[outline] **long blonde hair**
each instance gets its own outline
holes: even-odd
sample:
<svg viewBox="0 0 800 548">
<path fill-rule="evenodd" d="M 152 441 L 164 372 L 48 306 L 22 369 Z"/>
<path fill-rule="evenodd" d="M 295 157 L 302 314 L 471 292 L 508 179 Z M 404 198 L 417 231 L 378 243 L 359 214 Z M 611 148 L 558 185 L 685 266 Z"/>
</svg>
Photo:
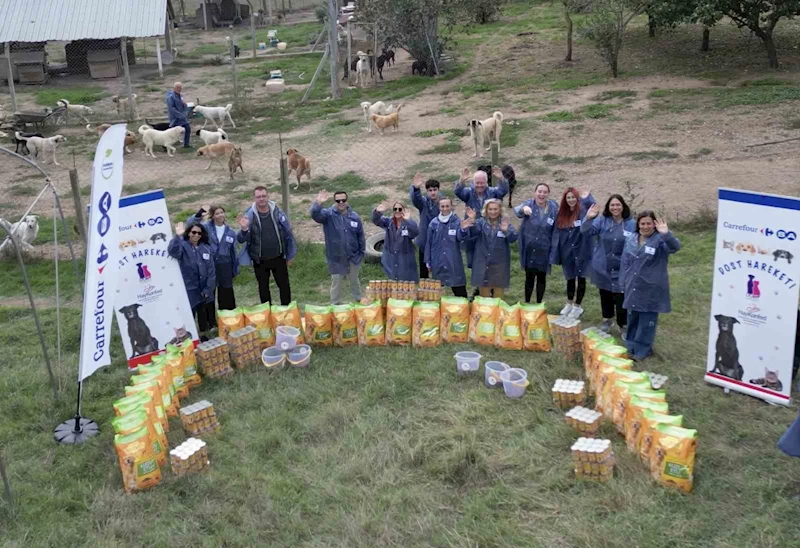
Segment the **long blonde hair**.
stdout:
<svg viewBox="0 0 800 548">
<path fill-rule="evenodd" d="M 495 198 L 490 198 L 492 199 L 487 199 L 484 203 L 481 213 L 482 217 L 487 219 L 490 222 L 492 222 L 487 215 L 489 205 L 495 203 L 499 205 L 500 211 L 499 215 L 497 219 L 497 223 L 501 221 L 503 216 L 503 208 L 502 201 Z"/>
</svg>

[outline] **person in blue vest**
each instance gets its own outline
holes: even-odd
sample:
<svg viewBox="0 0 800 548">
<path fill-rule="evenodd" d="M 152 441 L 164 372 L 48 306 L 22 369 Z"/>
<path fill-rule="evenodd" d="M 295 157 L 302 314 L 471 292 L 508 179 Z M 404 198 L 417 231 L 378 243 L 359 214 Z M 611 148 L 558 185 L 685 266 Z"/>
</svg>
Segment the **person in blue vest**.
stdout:
<svg viewBox="0 0 800 548">
<path fill-rule="evenodd" d="M 551 248 L 550 263 L 561 265 L 563 274 L 567 282 L 567 303 L 559 314 L 574 319 L 579 318 L 583 312 L 581 305 L 586 290 L 586 278 L 590 269 L 591 253 L 591 245 L 590 238 L 583 235 L 580 230 L 584 218 L 589 208 L 596 203 L 589 191 L 579 191 L 571 186 L 563 193 L 556 219 Z"/>
<path fill-rule="evenodd" d="M 167 92 L 166 97 L 166 102 L 169 124 L 170 127 L 182 126 L 184 129 L 184 148 L 191 148 L 190 143 L 191 127 L 187 115 L 187 106 L 181 97 L 182 85 L 180 82 L 175 82 L 172 90 Z"/>
<path fill-rule="evenodd" d="M 525 282 L 525 302 L 529 304 L 535 285 L 536 293 L 536 302 L 541 304 L 546 288 L 546 277 L 550 270 L 550 255 L 555 223 L 558 212 L 558 205 L 554 200 L 549 199 L 550 187 L 545 183 L 538 183 L 534 190 L 534 198 L 525 201 L 514 209 L 516 216 L 522 220 L 519 232 L 520 264 L 526 275 Z"/>
<path fill-rule="evenodd" d="M 224 207 L 203 205 L 198 212 L 187 221 L 186 226 L 197 223 L 202 223 L 208 234 L 210 244 L 214 253 L 214 258 L 217 288 L 216 286 L 218 308 L 222 310 L 232 310 L 236 308 L 235 296 L 233 286 L 233 280 L 238 274 L 239 267 L 236 249 L 236 232 L 226 225 L 226 215 Z M 208 215 L 208 221 L 203 223 L 203 215 Z"/>
<path fill-rule="evenodd" d="M 401 202 L 395 202 L 392 207 L 392 217 L 382 216 L 389 206 L 389 202 L 383 202 L 372 211 L 372 222 L 377 226 L 385 229 L 385 234 L 381 257 L 381 263 L 385 274 L 390 280 L 418 282 L 419 278 L 416 262 L 416 253 L 414 247 L 413 240 L 419 233 L 418 225 L 410 217 L 410 213 Z"/>
<path fill-rule="evenodd" d="M 213 250 L 209 242 L 207 229 L 200 223 L 192 224 L 187 228 L 182 222 L 175 226 L 176 236 L 168 243 L 168 254 L 178 261 L 193 315 L 196 317 L 201 341 L 208 341 L 208 334 L 215 324 L 214 293 L 216 286 L 216 277 Z"/>
<path fill-rule="evenodd" d="M 420 230 L 415 242 L 417 246 L 418 250 L 420 265 L 420 278 L 429 278 L 429 269 L 424 258 L 428 227 L 431 220 L 437 217 L 440 211 L 439 204 L 440 182 L 434 179 L 430 179 L 424 182 L 425 188 L 425 195 L 420 191 L 424 180 L 421 174 L 417 173 L 410 188 L 410 196 L 412 203 L 420 212 L 420 221 L 419 226 Z"/>
<path fill-rule="evenodd" d="M 622 252 L 627 238 L 632 234 L 635 228 L 635 222 L 631 217 L 630 209 L 621 195 L 615 193 L 607 201 L 600 217 L 600 208 L 595 204 L 590 207 L 580 227 L 581 233 L 590 239 L 593 247 L 591 267 L 591 282 L 599 289 L 603 322 L 600 328 L 606 332 L 610 331 L 615 320 L 624 339 L 626 334 L 627 314 L 623 307 L 624 295 L 619 279 Z"/>
<path fill-rule="evenodd" d="M 261 302 L 272 302 L 269 284 L 270 276 L 273 275 L 280 294 L 281 305 L 285 306 L 291 304 L 291 292 L 288 268 L 298 251 L 288 218 L 275 202 L 269 200 L 267 189 L 263 185 L 254 188 L 254 202 L 243 215 L 238 218 L 240 229 L 237 235 L 238 242 L 245 244 L 238 257 L 240 265 L 253 265 L 255 276 L 257 280 Z"/>
<path fill-rule="evenodd" d="M 681 249 L 681 243 L 670 231 L 665 219 L 657 219 L 653 211 L 644 211 L 637 216 L 635 231 L 626 240 L 621 259 L 620 282 L 624 295 L 623 307 L 627 310 L 628 322 L 626 341 L 629 356 L 636 361 L 643 360 L 652 354 L 652 346 L 655 339 L 659 313 L 668 313 L 671 309 L 668 270 L 669 255 Z"/>
<path fill-rule="evenodd" d="M 310 210 L 312 219 L 323 226 L 326 260 L 328 271 L 331 276 L 330 301 L 333 304 L 341 304 L 341 287 L 345 277 L 349 280 L 352 299 L 357 303 L 361 298 L 359 271 L 366 251 L 363 225 L 359 215 L 349 207 L 347 193 L 343 191 L 334 192 L 334 207 L 323 208 L 323 204 L 328 200 L 329 195 L 327 191 L 321 190 Z"/>
<path fill-rule="evenodd" d="M 502 298 L 505 290 L 510 286 L 510 245 L 517 240 L 518 235 L 508 218 L 503 215 L 501 200 L 492 198 L 485 201 L 481 217 L 477 218 L 476 212 L 470 208 L 466 209 L 467 218 L 463 226 L 468 232 L 468 239 L 475 241 L 475 251 L 471 279 L 472 285 L 478 288 L 480 296 Z"/>
<path fill-rule="evenodd" d="M 494 167 L 492 171 L 493 179 L 499 181 L 499 185 L 495 187 L 488 186 L 488 175 L 483 171 L 479 170 L 474 173 L 470 180 L 470 169 L 466 167 L 462 169 L 460 178 L 456 183 L 454 191 L 456 196 L 475 212 L 476 219 L 481 217 L 485 202 L 489 199 L 502 199 L 508 192 L 508 182 L 504 177 L 500 168 Z M 467 242 L 467 267 L 472 268 L 472 259 L 474 251 L 475 242 Z"/>
<path fill-rule="evenodd" d="M 424 252 L 424 260 L 430 272 L 432 278 L 440 281 L 442 286 L 450 287 L 454 296 L 467 298 L 466 281 L 461 249 L 461 243 L 466 237 L 466 233 L 461 227 L 462 222 L 453 211 L 452 199 L 448 197 L 442 197 L 438 200 L 439 214 L 430 221 Z"/>
</svg>

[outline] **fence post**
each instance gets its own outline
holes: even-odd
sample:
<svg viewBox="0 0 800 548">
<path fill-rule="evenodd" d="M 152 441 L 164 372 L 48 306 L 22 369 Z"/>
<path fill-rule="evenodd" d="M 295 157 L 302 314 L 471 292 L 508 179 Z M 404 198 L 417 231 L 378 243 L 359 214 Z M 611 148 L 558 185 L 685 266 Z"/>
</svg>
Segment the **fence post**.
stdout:
<svg viewBox="0 0 800 548">
<path fill-rule="evenodd" d="M 128 96 L 127 107 L 130 111 L 128 120 L 135 120 L 135 110 L 130 76 L 130 72 L 127 51 L 127 37 L 123 37 L 120 39 L 121 45 L 122 55 L 124 71 L 126 82 L 127 98 Z"/>
<path fill-rule="evenodd" d="M 208 20 L 207 13 L 206 0 L 201 0 L 202 4 L 203 20 L 204 31 L 208 31 Z"/>
<path fill-rule="evenodd" d="M 288 218 L 290 215 L 290 206 L 289 199 L 290 195 L 288 177 L 288 160 L 282 156 L 280 160 L 280 177 L 281 181 L 282 207 Z"/>
<path fill-rule="evenodd" d="M 69 174 L 71 189 L 74 205 L 76 221 L 81 238 L 85 246 L 87 242 L 86 226 L 83 215 L 83 207 L 81 202 L 79 181 L 77 169 L 69 169 Z"/>
<path fill-rule="evenodd" d="M 156 37 L 156 50 L 157 60 L 159 72 L 159 77 L 163 78 L 163 66 L 161 54 L 160 37 Z"/>
<path fill-rule="evenodd" d="M 17 111 L 16 95 L 15 91 L 15 87 L 13 77 L 13 65 L 11 59 L 10 46 L 10 42 L 5 42 L 5 54 L 7 63 L 8 75 L 8 82 L 11 99 L 12 114 Z"/>
<path fill-rule="evenodd" d="M 499 165 L 499 142 L 493 139 L 490 144 L 491 152 L 491 163 L 493 167 Z"/>
<path fill-rule="evenodd" d="M 329 25 L 328 36 L 328 52 L 330 64 L 331 78 L 331 96 L 334 100 L 340 98 L 340 93 L 338 75 L 338 47 L 337 6 L 336 0 L 328 0 L 328 20 Z"/>
<path fill-rule="evenodd" d="M 13 512 L 14 508 L 13 501 L 10 484 L 6 470 L 4 450 L 0 450 L 0 475 L 3 481 L 4 487 L 5 496 L 8 502 L 11 512 Z"/>
<path fill-rule="evenodd" d="M 351 65 L 352 56 L 351 51 L 352 46 L 351 25 L 349 19 L 347 22 L 347 67 L 345 70 L 347 74 L 348 78 L 348 86 L 352 85 L 352 81 L 351 76 L 352 76 Z"/>
<path fill-rule="evenodd" d="M 235 57 L 234 44 L 232 39 L 229 35 L 226 40 L 228 47 L 231 60 L 232 73 L 232 77 L 234 97 L 234 102 L 238 107 L 238 97 L 237 74 L 236 61 Z"/>
<path fill-rule="evenodd" d="M 377 86 L 377 59 L 378 55 L 377 51 L 378 43 L 378 26 L 375 22 L 373 33 L 373 47 L 372 70 L 372 81 L 373 87 Z"/>
<path fill-rule="evenodd" d="M 255 24 L 255 15 L 254 6 L 251 0 L 246 0 L 250 10 L 250 28 L 252 43 L 253 59 L 256 59 L 257 55 L 256 39 Z"/>
<path fill-rule="evenodd" d="M 316 69 L 311 81 L 304 94 L 304 95 L 299 103 L 304 104 L 310 94 L 326 60 L 326 59 L 329 54 L 329 44 L 326 44 L 326 48 L 324 53 Z"/>
</svg>

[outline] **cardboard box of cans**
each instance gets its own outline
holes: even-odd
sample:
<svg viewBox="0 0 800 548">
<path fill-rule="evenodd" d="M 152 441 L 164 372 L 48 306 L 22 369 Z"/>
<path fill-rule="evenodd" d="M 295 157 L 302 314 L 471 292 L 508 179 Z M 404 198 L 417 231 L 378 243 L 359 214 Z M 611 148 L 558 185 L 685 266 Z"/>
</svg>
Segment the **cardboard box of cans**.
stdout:
<svg viewBox="0 0 800 548">
<path fill-rule="evenodd" d="M 217 338 L 204 342 L 197 346 L 195 353 L 197 364 L 204 377 L 214 378 L 223 377 L 233 373 L 230 357 L 228 344 L 223 338 Z"/>
<path fill-rule="evenodd" d="M 580 437 L 571 448 L 574 470 L 577 478 L 602 482 L 608 482 L 613 476 L 615 462 L 610 440 Z"/>
<path fill-rule="evenodd" d="M 582 405 L 585 401 L 585 385 L 584 381 L 557 379 L 552 389 L 553 402 L 561 409 L 570 409 L 576 406 Z"/>
<path fill-rule="evenodd" d="M 220 431 L 220 426 L 213 404 L 207 400 L 203 400 L 194 404 L 181 408 L 179 413 L 183 424 L 184 431 L 187 435 L 194 436 L 210 433 L 216 433 Z"/>
<path fill-rule="evenodd" d="M 261 348 L 257 329 L 252 324 L 229 333 L 227 342 L 229 347 L 232 364 L 237 368 L 243 369 L 260 362 L 261 354 Z"/>
<path fill-rule="evenodd" d="M 186 473 L 202 471 L 210 465 L 206 442 L 195 438 L 189 438 L 170 452 L 170 460 L 172 472 L 177 476 L 184 476 Z"/>
<path fill-rule="evenodd" d="M 442 294 L 442 288 L 440 280 L 420 280 L 418 287 L 414 282 L 383 280 L 373 280 L 368 283 L 366 294 L 366 302 L 372 302 L 379 299 L 385 306 L 388 299 L 408 300 L 417 301 L 440 301 Z"/>
</svg>

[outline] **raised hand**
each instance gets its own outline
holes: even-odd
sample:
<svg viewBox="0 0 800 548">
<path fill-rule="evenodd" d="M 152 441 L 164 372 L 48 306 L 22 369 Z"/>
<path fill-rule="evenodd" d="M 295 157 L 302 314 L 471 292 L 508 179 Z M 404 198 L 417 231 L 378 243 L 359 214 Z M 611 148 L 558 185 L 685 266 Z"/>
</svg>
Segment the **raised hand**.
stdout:
<svg viewBox="0 0 800 548">
<path fill-rule="evenodd" d="M 462 221 L 460 225 L 461 229 L 466 230 L 475 225 L 475 219 L 476 218 L 472 217 L 471 218 L 467 218 Z"/>
<path fill-rule="evenodd" d="M 389 202 L 386 201 L 382 202 L 376 207 L 376 211 L 380 213 L 384 213 L 388 207 L 388 203 Z"/>
<path fill-rule="evenodd" d="M 210 205 L 206 204 L 201 206 L 201 210 L 206 214 L 210 214 L 211 213 L 211 209 Z"/>
<path fill-rule="evenodd" d="M 461 172 L 460 181 L 462 184 L 467 182 L 470 178 L 471 172 L 469 167 L 464 167 Z"/>
<path fill-rule="evenodd" d="M 493 182 L 495 182 L 500 183 L 498 182 L 504 179 L 501 168 L 497 166 L 493 166 L 492 171 Z"/>
<path fill-rule="evenodd" d="M 240 215 L 237 219 L 240 228 L 243 232 L 248 230 L 249 228 L 249 221 L 246 216 Z"/>
<path fill-rule="evenodd" d="M 404 207 L 402 214 L 404 220 L 408 221 L 411 217 L 409 209 L 405 208 Z"/>
<path fill-rule="evenodd" d="M 422 175 L 418 172 L 417 172 L 414 177 L 413 181 L 413 185 L 416 189 L 420 189 L 424 182 L 424 179 Z"/>
<path fill-rule="evenodd" d="M 600 207 L 598 204 L 594 204 L 588 209 L 586 217 L 589 219 L 593 219 L 597 217 L 600 212 Z"/>
<path fill-rule="evenodd" d="M 476 219 L 476 215 L 475 211 L 471 208 L 470 207 L 466 207 L 466 214 L 467 218 L 473 220 L 473 221 Z"/>
<path fill-rule="evenodd" d="M 500 228 L 500 230 L 504 232 L 504 233 L 508 232 L 509 228 L 509 223 L 508 219 L 504 216 L 501 221 Z"/>
<path fill-rule="evenodd" d="M 532 215 L 532 211 L 531 207 L 526 205 L 527 206 L 523 206 L 522 209 L 523 214 L 527 216 L 531 216 Z"/>
<path fill-rule="evenodd" d="M 321 190 L 318 194 L 316 201 L 318 204 L 322 204 L 326 202 L 327 201 L 329 197 L 329 193 L 325 190 Z"/>
<path fill-rule="evenodd" d="M 657 231 L 661 234 L 665 234 L 669 232 L 669 230 L 665 216 L 660 219 L 656 219 L 655 222 L 655 226 Z"/>
<path fill-rule="evenodd" d="M 185 224 L 182 222 L 178 223 L 177 222 L 174 226 L 175 232 L 177 236 L 183 236 L 185 232 Z"/>
</svg>

